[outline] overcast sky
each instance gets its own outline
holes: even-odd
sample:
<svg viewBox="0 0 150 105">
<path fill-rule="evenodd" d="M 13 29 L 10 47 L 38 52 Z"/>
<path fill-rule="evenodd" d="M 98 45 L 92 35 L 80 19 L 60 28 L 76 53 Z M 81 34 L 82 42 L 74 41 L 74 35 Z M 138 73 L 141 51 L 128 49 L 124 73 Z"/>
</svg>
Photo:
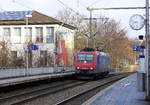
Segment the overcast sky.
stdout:
<svg viewBox="0 0 150 105">
<path fill-rule="evenodd" d="M 85 9 L 88 7 L 98 8 L 109 7 L 137 7 L 139 6 L 144 7 L 145 5 L 145 0 L 0 0 L 1 1 L 0 6 L 0 10 L 2 11 L 6 11 L 25 10 L 35 10 L 43 13 L 50 16 L 54 17 L 56 16 L 58 11 L 67 8 L 71 8 L 75 11 L 85 15 L 85 16 L 89 17 L 89 12 Z M 129 26 L 129 18 L 134 14 L 140 14 L 144 16 L 145 12 L 144 10 L 104 10 L 106 11 L 103 10 L 99 11 L 95 11 L 93 12 L 93 16 L 97 17 L 101 15 L 103 15 L 107 17 L 112 18 L 121 23 L 122 28 L 124 28 L 128 30 L 128 34 L 127 32 L 129 38 L 136 38 L 139 36 L 137 35 L 145 34 L 144 29 L 144 27 L 142 30 L 138 31 L 132 30 Z"/>
</svg>

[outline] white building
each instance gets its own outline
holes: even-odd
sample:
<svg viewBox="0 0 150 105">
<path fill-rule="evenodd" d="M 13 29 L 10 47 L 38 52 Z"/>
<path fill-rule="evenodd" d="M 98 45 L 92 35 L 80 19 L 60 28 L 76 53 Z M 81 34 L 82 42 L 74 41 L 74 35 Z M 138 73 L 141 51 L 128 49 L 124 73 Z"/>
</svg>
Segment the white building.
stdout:
<svg viewBox="0 0 150 105">
<path fill-rule="evenodd" d="M 5 42 L 6 42 L 9 49 L 12 55 L 17 58 L 21 56 L 26 63 L 27 53 L 27 46 L 31 44 L 36 45 L 38 46 L 38 50 L 35 50 L 29 51 L 28 55 L 29 61 L 30 66 L 39 66 L 39 61 L 41 66 L 47 66 L 54 63 L 55 60 L 48 61 L 47 57 L 50 56 L 54 58 L 55 56 L 54 51 L 55 53 L 55 47 L 60 48 L 62 47 L 62 45 L 60 46 L 59 40 L 63 39 L 64 41 L 65 39 L 65 45 L 67 45 L 71 42 L 68 47 L 64 46 L 70 54 L 69 55 L 69 56 L 73 56 L 73 52 L 74 44 L 73 39 L 74 41 L 73 35 L 75 27 L 72 26 L 59 21 L 51 17 L 45 15 L 36 11 L 6 11 L 0 13 L 0 41 Z M 72 63 L 68 64 L 71 65 L 71 64 Z"/>
</svg>

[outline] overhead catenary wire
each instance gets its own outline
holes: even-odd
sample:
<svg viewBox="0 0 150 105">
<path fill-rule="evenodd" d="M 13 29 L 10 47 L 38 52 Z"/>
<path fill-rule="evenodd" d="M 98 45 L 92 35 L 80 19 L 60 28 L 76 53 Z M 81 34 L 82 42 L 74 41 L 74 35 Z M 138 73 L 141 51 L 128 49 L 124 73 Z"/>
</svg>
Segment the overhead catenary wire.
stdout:
<svg viewBox="0 0 150 105">
<path fill-rule="evenodd" d="M 15 0 L 12 0 L 12 2 L 24 7 L 29 9 L 34 10 L 32 7 L 26 5 L 19 2 Z M 25 0 L 22 0 L 23 1 Z M 20 0 L 19 0 L 19 1 L 20 1 Z"/>
<path fill-rule="evenodd" d="M 63 6 L 67 8 L 73 12 L 77 15 L 83 18 L 84 17 L 77 12 L 71 8 L 66 4 L 60 0 L 56 0 L 63 5 Z"/>
<path fill-rule="evenodd" d="M 67 8 L 73 12 L 77 15 L 81 17 L 84 17 L 81 15 L 76 11 L 71 8 L 63 2 L 60 0 L 56 0 L 63 5 L 63 6 Z M 12 0 L 12 2 L 24 7 L 32 10 L 36 10 L 31 7 L 21 3 L 16 0 Z M 24 0 L 22 0 L 22 1 L 23 1 Z"/>
<path fill-rule="evenodd" d="M 97 0 L 93 2 L 93 3 L 88 6 L 89 7 L 93 6 L 94 4 L 100 2 L 102 0 Z"/>
<path fill-rule="evenodd" d="M 85 7 L 86 10 L 87 6 L 80 1 L 79 0 L 79 4 L 84 7 Z"/>
</svg>

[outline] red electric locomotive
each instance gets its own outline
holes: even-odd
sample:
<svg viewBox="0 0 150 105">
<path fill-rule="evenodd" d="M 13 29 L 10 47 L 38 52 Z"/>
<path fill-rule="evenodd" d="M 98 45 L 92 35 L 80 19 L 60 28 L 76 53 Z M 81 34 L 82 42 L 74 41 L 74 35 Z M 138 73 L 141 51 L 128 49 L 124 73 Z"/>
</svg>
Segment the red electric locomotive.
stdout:
<svg viewBox="0 0 150 105">
<path fill-rule="evenodd" d="M 110 65 L 110 58 L 108 54 L 104 52 L 98 51 L 94 51 L 93 49 L 87 48 L 85 49 L 80 52 L 76 54 L 75 59 L 75 63 L 76 75 L 77 77 L 86 76 L 94 78 L 93 77 L 105 76 L 109 73 Z"/>
</svg>

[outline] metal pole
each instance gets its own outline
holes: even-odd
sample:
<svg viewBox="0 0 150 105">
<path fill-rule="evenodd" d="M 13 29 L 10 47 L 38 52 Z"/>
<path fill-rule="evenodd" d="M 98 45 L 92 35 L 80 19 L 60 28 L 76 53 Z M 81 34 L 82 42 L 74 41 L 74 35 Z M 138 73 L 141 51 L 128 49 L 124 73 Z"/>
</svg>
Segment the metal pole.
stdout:
<svg viewBox="0 0 150 105">
<path fill-rule="evenodd" d="M 90 11 L 90 38 L 92 34 L 92 11 Z"/>
<path fill-rule="evenodd" d="M 89 45 L 89 38 L 87 37 L 86 36 L 87 42 L 86 46 L 88 47 Z"/>
<path fill-rule="evenodd" d="M 57 35 L 58 34 L 56 30 L 55 35 L 55 43 L 54 56 L 54 70 L 56 73 L 57 69 L 57 56 L 58 50 L 57 52 L 58 45 L 57 47 L 58 42 Z"/>
<path fill-rule="evenodd" d="M 149 45 L 150 47 L 149 43 L 150 45 L 149 40 L 150 40 L 149 35 L 149 0 L 146 0 L 146 26 L 145 24 L 146 28 L 145 26 L 146 30 L 145 31 L 147 32 L 145 33 L 146 35 L 145 34 L 146 38 L 147 49 L 146 54 L 147 58 L 146 56 L 147 60 L 146 59 L 147 63 L 147 67 L 146 65 L 147 69 L 146 72 L 147 70 L 146 75 L 146 98 L 150 97 L 150 89 L 149 85 L 150 87 L 149 75 L 150 69 L 149 71 L 150 67 L 149 69 L 150 65 L 150 61 L 149 63 L 150 57 L 150 50 Z"/>
<path fill-rule="evenodd" d="M 28 60 L 28 47 L 27 50 L 27 55 L 26 60 L 27 58 L 26 65 L 27 63 L 26 67 L 27 65 L 26 70 L 25 76 L 26 75 L 27 77 L 28 67 L 28 63 L 29 65 Z M 28 27 L 27 29 L 28 25 L 28 17 L 26 15 L 26 36 L 27 34 L 28 29 L 27 31 Z"/>
<path fill-rule="evenodd" d="M 91 38 L 92 38 L 92 10 L 88 10 L 90 11 L 90 22 L 89 20 L 90 24 L 89 22 L 90 26 L 90 35 L 88 40 Z M 88 46 L 89 48 L 89 42 L 91 41 L 88 41 Z M 90 47 L 91 47 L 91 46 L 90 45 Z"/>
</svg>

